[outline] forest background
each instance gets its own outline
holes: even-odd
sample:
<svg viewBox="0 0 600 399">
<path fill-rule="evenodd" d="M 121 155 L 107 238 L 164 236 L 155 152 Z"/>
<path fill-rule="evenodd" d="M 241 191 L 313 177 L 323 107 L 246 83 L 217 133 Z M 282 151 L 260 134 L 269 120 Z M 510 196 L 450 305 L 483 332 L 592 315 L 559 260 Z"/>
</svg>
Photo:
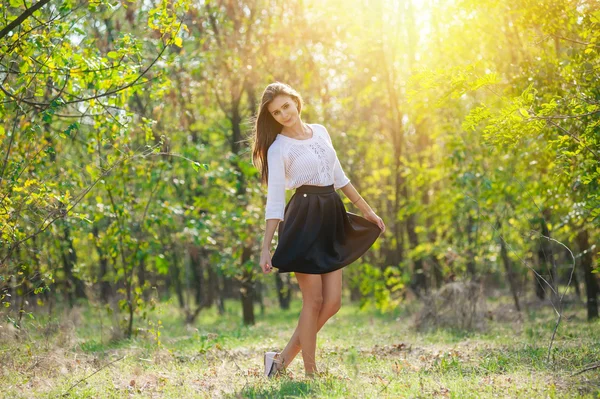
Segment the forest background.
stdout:
<svg viewBox="0 0 600 399">
<path fill-rule="evenodd" d="M 150 334 L 158 345 L 161 326 L 153 315 L 161 305 L 170 304 L 176 324 L 198 326 L 204 314 L 253 327 L 271 311 L 294 309 L 298 288 L 290 275 L 262 275 L 258 262 L 263 235 L 266 191 L 250 158 L 252 120 L 266 84 L 282 81 L 297 89 L 304 97 L 303 121 L 327 126 L 346 175 L 388 227 L 368 253 L 344 271 L 344 296 L 355 309 L 390 315 L 414 304 L 415 327 L 474 329 L 495 315 L 487 308 L 497 297 L 508 300 L 502 309 L 520 315 L 531 309 L 549 309 L 552 321 L 547 327 L 548 359 L 564 308 L 580 311 L 593 324 L 598 318 L 598 239 L 600 235 L 600 5 L 596 0 L 524 0 L 230 1 L 151 0 L 145 1 L 10 0 L 0 3 L 0 295 L 1 337 L 19 342 L 34 328 L 70 309 L 89 309 L 92 318 L 107 317 L 108 342 L 125 342 Z M 358 211 L 344 198 L 348 211 Z"/>
</svg>

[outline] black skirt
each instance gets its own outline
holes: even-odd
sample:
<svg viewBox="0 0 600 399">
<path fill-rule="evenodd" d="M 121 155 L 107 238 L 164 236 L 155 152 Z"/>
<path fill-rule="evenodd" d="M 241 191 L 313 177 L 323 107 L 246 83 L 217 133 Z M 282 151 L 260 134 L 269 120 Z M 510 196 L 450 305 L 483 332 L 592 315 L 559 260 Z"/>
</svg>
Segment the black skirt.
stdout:
<svg viewBox="0 0 600 399">
<path fill-rule="evenodd" d="M 304 185 L 297 188 L 285 207 L 283 221 L 279 223 L 278 232 L 278 243 L 272 258 L 272 266 L 278 269 L 279 273 L 295 272 L 313 274 L 322 274 L 337 270 L 355 261 L 368 250 L 379 236 L 381 231 L 378 225 L 356 214 L 347 211 L 342 200 L 332 185 L 326 186 Z"/>
</svg>

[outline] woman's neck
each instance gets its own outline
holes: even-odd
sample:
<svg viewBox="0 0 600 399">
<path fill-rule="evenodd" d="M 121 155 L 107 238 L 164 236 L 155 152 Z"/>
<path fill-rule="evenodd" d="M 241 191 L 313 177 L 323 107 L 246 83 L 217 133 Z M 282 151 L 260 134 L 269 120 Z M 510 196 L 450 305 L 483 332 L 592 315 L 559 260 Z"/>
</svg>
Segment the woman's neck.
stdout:
<svg viewBox="0 0 600 399">
<path fill-rule="evenodd" d="M 308 138 L 306 137 L 311 135 L 310 130 L 306 124 L 300 120 L 297 123 L 289 127 L 286 131 L 282 130 L 281 133 L 289 137 L 294 138 Z"/>
</svg>

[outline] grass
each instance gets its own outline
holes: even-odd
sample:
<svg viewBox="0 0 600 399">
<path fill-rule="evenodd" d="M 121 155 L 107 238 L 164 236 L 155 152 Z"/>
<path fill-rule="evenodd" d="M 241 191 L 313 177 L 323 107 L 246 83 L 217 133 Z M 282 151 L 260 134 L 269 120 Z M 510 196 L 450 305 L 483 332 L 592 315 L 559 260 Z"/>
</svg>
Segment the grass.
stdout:
<svg viewBox="0 0 600 399">
<path fill-rule="evenodd" d="M 363 309 L 346 303 L 319 333 L 317 360 L 322 375 L 313 381 L 305 379 L 300 354 L 290 367 L 287 376 L 269 381 L 262 376 L 262 353 L 267 350 L 281 350 L 295 327 L 301 304 L 295 300 L 290 311 L 279 310 L 275 302 L 267 304 L 263 315 L 257 306 L 257 324 L 249 327 L 241 325 L 240 303 L 233 301 L 226 303 L 226 314 L 220 317 L 214 309 L 207 310 L 193 327 L 182 325 L 183 316 L 172 302 L 161 303 L 151 317 L 154 327 L 161 321 L 161 346 L 147 322 L 139 321 L 142 332 L 132 339 L 110 342 L 111 328 L 107 315 L 92 307 L 80 307 L 53 317 L 41 316 L 28 322 L 20 339 L 3 324 L 0 330 L 0 396 L 8 398 L 55 397 L 93 398 L 150 397 L 178 398 L 197 397 L 202 398 L 341 397 L 446 398 L 600 398 L 600 369 L 572 375 L 578 370 L 600 359 L 600 322 L 587 323 L 582 305 L 566 309 L 551 352 L 551 361 L 547 362 L 548 345 L 556 319 L 551 308 L 531 305 L 518 317 L 507 317 L 506 308 L 498 305 L 486 330 L 481 332 L 444 329 L 418 333 L 412 329 L 411 313 L 416 305 L 408 305 L 385 315 L 373 309 Z"/>
</svg>

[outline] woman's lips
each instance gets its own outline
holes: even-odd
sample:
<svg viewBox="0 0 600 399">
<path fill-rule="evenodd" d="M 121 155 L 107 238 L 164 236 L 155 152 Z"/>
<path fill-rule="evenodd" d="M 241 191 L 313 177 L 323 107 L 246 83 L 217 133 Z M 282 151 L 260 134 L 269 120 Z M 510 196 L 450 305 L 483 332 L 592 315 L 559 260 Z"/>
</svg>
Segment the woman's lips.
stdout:
<svg viewBox="0 0 600 399">
<path fill-rule="evenodd" d="M 288 122 L 293 118 L 289 118 L 289 119 L 283 121 L 287 123 Z"/>
</svg>

